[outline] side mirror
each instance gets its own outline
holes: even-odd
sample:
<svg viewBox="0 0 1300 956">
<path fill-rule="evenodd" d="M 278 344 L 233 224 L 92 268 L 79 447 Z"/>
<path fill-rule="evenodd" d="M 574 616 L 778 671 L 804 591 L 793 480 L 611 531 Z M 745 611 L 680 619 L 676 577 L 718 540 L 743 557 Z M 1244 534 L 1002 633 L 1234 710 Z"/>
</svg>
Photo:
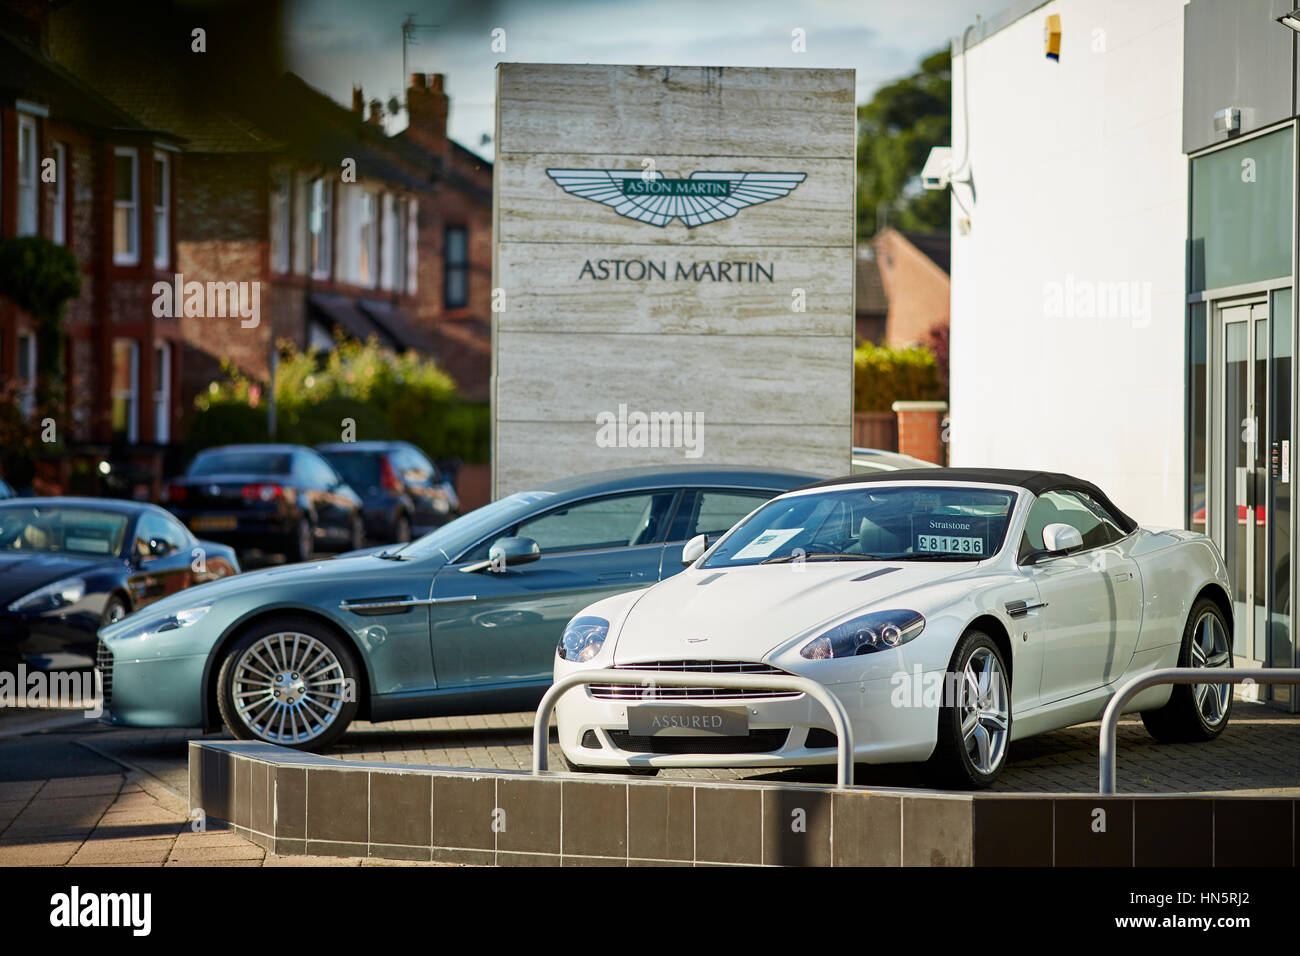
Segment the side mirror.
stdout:
<svg viewBox="0 0 1300 956">
<path fill-rule="evenodd" d="M 1063 555 L 1082 547 L 1083 543 L 1081 533 L 1075 528 L 1065 523 L 1054 523 L 1046 526 L 1043 531 L 1044 548 L 1029 553 L 1021 562 L 1026 565 L 1032 565 L 1044 559 Z"/>
<path fill-rule="evenodd" d="M 534 539 L 523 537 L 504 537 L 494 542 L 489 551 L 488 565 L 491 570 L 502 570 L 508 567 L 534 562 L 541 557 L 540 548 Z"/>
<path fill-rule="evenodd" d="M 689 540 L 683 547 L 681 562 L 683 566 L 693 565 L 708 549 L 710 544 L 707 534 L 700 534 Z"/>
</svg>

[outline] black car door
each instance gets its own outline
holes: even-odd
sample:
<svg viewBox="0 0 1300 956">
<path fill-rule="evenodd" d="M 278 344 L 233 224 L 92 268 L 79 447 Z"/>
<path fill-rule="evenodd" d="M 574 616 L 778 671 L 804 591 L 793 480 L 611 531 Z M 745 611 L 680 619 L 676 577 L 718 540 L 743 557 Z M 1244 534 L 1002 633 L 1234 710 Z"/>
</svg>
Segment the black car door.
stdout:
<svg viewBox="0 0 1300 956">
<path fill-rule="evenodd" d="M 684 544 L 698 534 L 708 534 L 710 543 L 716 540 L 736 523 L 760 505 L 780 492 L 774 490 L 723 488 L 698 488 L 687 490 L 678 508 L 663 551 L 660 579 L 671 576 L 682 570 L 681 557 Z"/>
<path fill-rule="evenodd" d="M 193 583 L 192 560 L 189 545 L 192 538 L 176 520 L 161 514 L 145 513 L 137 520 L 127 584 L 133 609 L 139 609 L 161 598 L 185 589 Z"/>
</svg>

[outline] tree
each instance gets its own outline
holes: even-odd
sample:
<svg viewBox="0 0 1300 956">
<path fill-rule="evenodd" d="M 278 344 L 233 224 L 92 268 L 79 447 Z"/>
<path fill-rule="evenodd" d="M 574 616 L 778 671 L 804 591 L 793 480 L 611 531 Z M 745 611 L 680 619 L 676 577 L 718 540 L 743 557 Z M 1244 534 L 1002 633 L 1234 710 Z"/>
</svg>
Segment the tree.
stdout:
<svg viewBox="0 0 1300 956">
<path fill-rule="evenodd" d="M 37 325 L 37 405 L 54 408 L 61 405 L 65 364 L 63 314 L 67 302 L 81 294 L 81 272 L 76 258 L 67 248 L 42 237 L 28 236 L 0 240 L 0 292 L 33 317 Z"/>
<path fill-rule="evenodd" d="M 922 191 L 917 178 L 932 147 L 951 145 L 951 53 L 947 48 L 923 58 L 918 72 L 880 88 L 869 102 L 858 108 L 857 209 L 859 238 L 871 237 L 886 222 L 904 231 L 947 231 L 949 226 L 949 199 L 946 191 Z"/>
</svg>

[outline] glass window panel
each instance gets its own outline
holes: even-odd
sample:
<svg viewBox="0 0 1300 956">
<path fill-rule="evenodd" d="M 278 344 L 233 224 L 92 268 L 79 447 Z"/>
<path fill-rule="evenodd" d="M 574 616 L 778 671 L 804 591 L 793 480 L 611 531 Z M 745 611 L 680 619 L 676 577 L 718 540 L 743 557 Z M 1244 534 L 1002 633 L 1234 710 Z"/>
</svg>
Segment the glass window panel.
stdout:
<svg viewBox="0 0 1300 956">
<path fill-rule="evenodd" d="M 1206 304 L 1197 302 L 1191 308 L 1189 327 L 1189 348 L 1190 368 L 1188 420 L 1190 428 L 1189 449 L 1188 528 L 1206 534 L 1206 473 L 1208 430 L 1207 413 L 1207 349 Z"/>
<path fill-rule="evenodd" d="M 1294 479 L 1289 459 L 1293 456 L 1292 400 L 1292 290 L 1283 289 L 1273 292 L 1270 310 L 1272 333 L 1272 373 L 1270 387 L 1270 417 L 1272 428 L 1272 454 L 1277 462 L 1270 469 L 1271 552 L 1270 557 L 1271 586 L 1269 592 L 1272 600 L 1266 641 L 1265 662 L 1268 666 L 1295 667 L 1294 645 L 1291 628 L 1291 576 L 1290 559 L 1291 537 L 1291 486 Z M 1284 685 L 1273 685 L 1270 693 L 1273 700 L 1290 701 L 1297 689 Z"/>
<path fill-rule="evenodd" d="M 1191 162 L 1192 188 L 1191 291 L 1199 291 L 1290 275 L 1292 258 L 1292 161 L 1293 131 L 1289 128 L 1210 153 Z"/>
</svg>

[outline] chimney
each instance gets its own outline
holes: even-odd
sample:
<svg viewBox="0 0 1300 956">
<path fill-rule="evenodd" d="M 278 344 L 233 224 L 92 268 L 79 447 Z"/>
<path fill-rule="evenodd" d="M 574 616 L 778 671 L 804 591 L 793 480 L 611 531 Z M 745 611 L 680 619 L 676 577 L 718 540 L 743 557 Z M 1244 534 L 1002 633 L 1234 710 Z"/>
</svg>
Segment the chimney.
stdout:
<svg viewBox="0 0 1300 956">
<path fill-rule="evenodd" d="M 365 105 L 363 91 L 361 86 L 354 85 L 352 88 L 352 112 L 360 116 L 364 115 Z"/>
<path fill-rule="evenodd" d="M 370 112 L 368 118 L 369 123 L 375 125 L 382 125 L 384 107 L 381 100 L 377 99 L 370 100 Z"/>
<path fill-rule="evenodd" d="M 440 156 L 446 153 L 448 144 L 446 131 L 449 108 L 449 99 L 443 88 L 444 78 L 443 74 L 411 74 L 407 98 L 408 121 L 407 135 L 433 153 Z"/>
</svg>

